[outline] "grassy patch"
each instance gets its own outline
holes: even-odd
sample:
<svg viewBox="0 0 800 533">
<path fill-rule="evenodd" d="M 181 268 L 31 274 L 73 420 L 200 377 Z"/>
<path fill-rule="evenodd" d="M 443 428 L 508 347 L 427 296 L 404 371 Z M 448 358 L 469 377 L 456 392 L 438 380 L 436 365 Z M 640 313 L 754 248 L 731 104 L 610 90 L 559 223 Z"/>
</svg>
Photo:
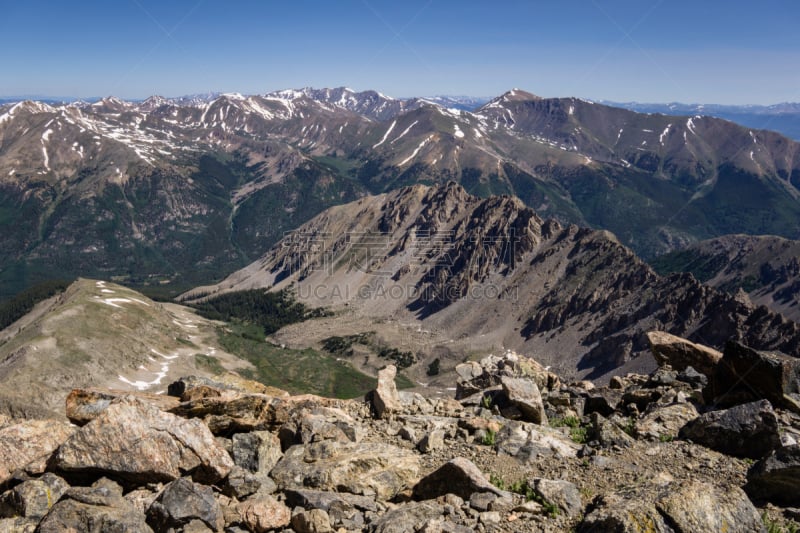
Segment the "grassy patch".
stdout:
<svg viewBox="0 0 800 533">
<path fill-rule="evenodd" d="M 198 368 L 205 370 L 215 375 L 223 374 L 227 371 L 216 357 L 198 353 L 199 354 L 195 354 L 195 363 Z"/>
<path fill-rule="evenodd" d="M 251 339 L 230 330 L 220 330 L 219 341 L 223 349 L 252 363 L 256 369 L 240 372 L 246 377 L 266 384 L 284 389 L 294 394 L 311 393 L 329 397 L 350 398 L 361 396 L 376 386 L 376 380 L 354 369 L 348 364 L 310 349 L 301 350 L 283 349 L 265 342 Z"/>
</svg>

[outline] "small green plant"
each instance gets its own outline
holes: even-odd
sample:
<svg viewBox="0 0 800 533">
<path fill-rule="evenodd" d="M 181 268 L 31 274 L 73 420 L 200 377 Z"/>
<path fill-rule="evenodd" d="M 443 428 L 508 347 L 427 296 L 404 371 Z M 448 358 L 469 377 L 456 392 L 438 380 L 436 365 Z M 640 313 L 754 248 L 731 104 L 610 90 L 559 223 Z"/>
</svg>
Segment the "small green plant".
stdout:
<svg viewBox="0 0 800 533">
<path fill-rule="evenodd" d="M 635 437 L 636 425 L 636 419 L 633 417 L 629 417 L 626 422 L 626 423 L 622 428 L 625 433 L 632 437 Z"/>
<path fill-rule="evenodd" d="M 575 443 L 580 444 L 585 444 L 588 440 L 588 431 L 586 427 L 572 427 L 570 430 L 570 437 Z"/>
<path fill-rule="evenodd" d="M 577 428 L 580 426 L 581 422 L 579 418 L 575 416 L 570 415 L 562 418 L 556 418 L 550 421 L 550 425 L 553 427 L 564 427 Z"/>
<path fill-rule="evenodd" d="M 486 432 L 481 441 L 483 445 L 489 446 L 493 446 L 496 441 L 496 432 L 489 427 Z"/>
<path fill-rule="evenodd" d="M 661 434 L 659 438 L 660 442 L 665 443 L 671 442 L 674 440 L 674 436 L 669 434 Z"/>
<path fill-rule="evenodd" d="M 498 475 L 491 473 L 489 479 L 491 483 L 500 489 L 515 493 L 521 495 L 528 501 L 534 501 L 541 504 L 546 514 L 552 517 L 558 516 L 559 512 L 558 506 L 546 500 L 530 486 L 527 480 L 517 480 L 507 485 Z"/>
<path fill-rule="evenodd" d="M 440 359 L 436 357 L 429 365 L 427 371 L 427 375 L 430 376 L 434 376 L 439 374 L 440 372 Z"/>
<path fill-rule="evenodd" d="M 491 396 L 487 395 L 484 395 L 481 399 L 481 406 L 485 409 L 491 409 L 492 405 L 492 400 Z"/>
<path fill-rule="evenodd" d="M 494 473 L 490 473 L 489 480 L 491 484 L 492 484 L 501 490 L 505 490 L 506 488 L 505 482 L 498 475 Z"/>
</svg>

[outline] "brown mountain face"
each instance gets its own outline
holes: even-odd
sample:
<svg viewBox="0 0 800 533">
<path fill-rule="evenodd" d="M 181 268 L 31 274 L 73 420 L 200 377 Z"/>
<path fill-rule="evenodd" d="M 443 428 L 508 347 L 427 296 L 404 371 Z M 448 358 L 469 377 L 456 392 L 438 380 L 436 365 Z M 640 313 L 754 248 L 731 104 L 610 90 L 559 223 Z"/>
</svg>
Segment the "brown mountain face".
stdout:
<svg viewBox="0 0 800 533">
<path fill-rule="evenodd" d="M 417 183 L 459 182 L 471 195 L 513 194 L 545 217 L 610 231 L 645 258 L 703 239 L 733 233 L 768 233 L 800 238 L 799 144 L 771 132 L 751 130 L 720 119 L 639 114 L 574 98 L 544 99 L 513 89 L 472 112 L 446 107 L 424 99 L 395 100 L 372 91 L 358 93 L 345 89 L 303 89 L 252 96 L 225 94 L 210 100 L 171 100 L 155 97 L 137 104 L 109 97 L 93 104 L 48 105 L 29 101 L 0 107 L 0 299 L 40 279 L 61 275 L 113 276 L 128 283 L 186 287 L 217 279 L 259 256 L 284 234 L 330 206 Z"/>
<path fill-rule="evenodd" d="M 694 244 L 685 249 L 660 256 L 651 263 L 660 273 L 689 272 L 706 284 L 733 294 L 741 290 L 745 292 L 754 303 L 764 305 L 795 321 L 800 321 L 800 242 L 773 236 L 728 235 Z"/>
<path fill-rule="evenodd" d="M 420 349 L 423 359 L 440 348 L 491 346 L 509 348 L 528 354 L 570 376 L 606 377 L 623 369 L 652 366 L 645 332 L 658 328 L 718 348 L 731 338 L 741 339 L 750 346 L 800 355 L 800 327 L 777 314 L 699 283 L 689 274 L 661 277 L 611 234 L 543 220 L 516 198 L 505 196 L 482 199 L 468 194 L 461 186 L 451 183 L 436 187 L 415 186 L 331 208 L 291 233 L 260 259 L 214 286 L 201 287 L 185 296 L 191 298 L 218 292 L 264 287 L 289 288 L 304 302 L 341 309 L 344 315 L 360 317 L 364 331 L 389 323 L 419 323 L 420 330 L 431 331 L 435 340 Z"/>
</svg>

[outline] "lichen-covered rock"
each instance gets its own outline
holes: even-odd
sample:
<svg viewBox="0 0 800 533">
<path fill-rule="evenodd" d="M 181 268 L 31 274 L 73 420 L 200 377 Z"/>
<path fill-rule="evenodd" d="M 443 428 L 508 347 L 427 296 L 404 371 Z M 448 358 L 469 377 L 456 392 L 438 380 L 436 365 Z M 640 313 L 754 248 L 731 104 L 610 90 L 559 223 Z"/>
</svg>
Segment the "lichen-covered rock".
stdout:
<svg viewBox="0 0 800 533">
<path fill-rule="evenodd" d="M 281 489 L 290 488 L 294 489 L 305 488 L 350 492 L 356 494 L 373 495 L 382 500 L 390 499 L 413 483 L 416 479 L 419 469 L 419 458 L 414 453 L 391 445 L 378 443 L 347 443 L 328 440 L 290 447 L 272 471 L 271 476 Z"/>
<path fill-rule="evenodd" d="M 132 397 L 124 397 L 114 401 L 92 421 L 73 434 L 58 450 L 53 458 L 52 467 L 55 471 L 73 474 L 104 474 L 134 482 L 172 481 L 189 472 L 200 481 L 213 483 L 223 479 L 227 476 L 234 464 L 227 451 L 218 444 L 206 426 L 198 420 L 186 420 L 162 411 L 150 404 Z"/>
<path fill-rule="evenodd" d="M 327 512 L 321 509 L 311 509 L 311 510 L 299 512 L 292 517 L 291 524 L 296 533 L 331 533 L 333 530 L 330 519 Z"/>
<path fill-rule="evenodd" d="M 46 473 L 39 478 L 26 481 L 5 492 L 0 498 L 0 516 L 9 518 L 19 516 L 28 518 L 41 519 L 70 487 L 62 478 L 50 473 Z"/>
<path fill-rule="evenodd" d="M 573 483 L 565 480 L 552 480 L 540 478 L 534 478 L 528 481 L 528 485 L 543 501 L 555 506 L 568 517 L 573 517 L 581 515 L 584 508 L 579 490 Z"/>
<path fill-rule="evenodd" d="M 69 424 L 51 420 L 29 420 L 14 424 L 0 429 L 0 483 L 5 483 L 17 470 L 22 470 L 32 473 L 40 473 L 44 471 L 48 459 L 54 451 L 74 433 L 77 428 Z"/>
<path fill-rule="evenodd" d="M 266 431 L 255 431 L 247 433 L 238 433 L 233 435 L 232 440 L 231 454 L 236 465 L 254 473 L 259 472 L 268 473 L 280 459 L 282 455 L 280 440 L 274 434 Z"/>
<path fill-rule="evenodd" d="M 55 504 L 41 522 L 38 531 L 42 533 L 61 533 L 67 531 L 84 531 L 138 533 L 153 533 L 145 520 L 145 515 L 133 507 L 122 495 L 121 487 L 108 479 L 102 478 L 90 487 L 74 487 L 68 490 L 60 502 Z"/>
<path fill-rule="evenodd" d="M 129 392 L 89 388 L 87 389 L 75 389 L 67 396 L 65 405 L 67 418 L 76 425 L 83 426 L 95 418 L 115 400 L 124 396 L 134 396 L 159 408 L 166 411 L 175 407 L 180 403 L 178 399 L 170 396 L 138 392 L 134 393 Z"/>
<path fill-rule="evenodd" d="M 591 511 L 578 527 L 577 532 L 612 531 L 630 533 L 645 531 L 659 533 L 685 533 L 702 531 L 765 532 L 765 527 L 757 510 L 739 487 L 733 486 L 720 487 L 697 481 L 674 482 L 664 486 L 644 485 L 623 493 L 614 493 L 597 498 Z"/>
<path fill-rule="evenodd" d="M 688 402 L 684 402 L 665 406 L 659 406 L 644 415 L 643 417 L 636 421 L 635 428 L 636 434 L 641 438 L 645 438 L 651 440 L 663 440 L 677 436 L 682 427 L 698 417 L 699 415 L 694 405 Z"/>
</svg>

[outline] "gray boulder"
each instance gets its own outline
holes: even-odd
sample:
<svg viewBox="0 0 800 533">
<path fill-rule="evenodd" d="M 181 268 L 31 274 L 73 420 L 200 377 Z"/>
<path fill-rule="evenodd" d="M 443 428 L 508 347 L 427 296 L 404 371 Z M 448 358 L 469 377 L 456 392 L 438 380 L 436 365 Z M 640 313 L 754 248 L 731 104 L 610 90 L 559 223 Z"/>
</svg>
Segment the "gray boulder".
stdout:
<svg viewBox="0 0 800 533">
<path fill-rule="evenodd" d="M 679 432 L 680 437 L 729 455 L 759 459 L 781 445 L 777 416 L 767 400 L 755 402 L 736 406 L 729 409 L 705 413 L 687 424 Z"/>
<path fill-rule="evenodd" d="M 48 513 L 49 509 L 64 495 L 70 486 L 61 478 L 51 473 L 47 473 L 39 478 L 26 481 L 5 492 L 0 498 L 0 517 L 12 518 L 18 516 L 29 518 L 40 519 Z"/>
<path fill-rule="evenodd" d="M 800 446 L 794 445 L 777 449 L 751 467 L 747 475 L 747 482 L 744 489 L 752 499 L 761 502 L 769 502 L 788 507 L 800 507 Z"/>
<path fill-rule="evenodd" d="M 186 478 L 181 478 L 168 484 L 147 511 L 148 522 L 155 530 L 159 531 L 183 526 L 195 520 L 200 520 L 213 530 L 221 530 L 224 525 L 223 515 L 219 505 L 215 499 L 213 490 L 207 486 L 197 484 Z"/>
<path fill-rule="evenodd" d="M 74 487 L 69 489 L 58 503 L 53 506 L 41 522 L 38 531 L 42 533 L 61 533 L 67 531 L 87 531 L 131 533 L 152 533 L 152 530 L 145 520 L 145 515 L 134 508 L 122 495 L 122 488 L 112 481 L 102 478 L 89 487 Z"/>
</svg>

